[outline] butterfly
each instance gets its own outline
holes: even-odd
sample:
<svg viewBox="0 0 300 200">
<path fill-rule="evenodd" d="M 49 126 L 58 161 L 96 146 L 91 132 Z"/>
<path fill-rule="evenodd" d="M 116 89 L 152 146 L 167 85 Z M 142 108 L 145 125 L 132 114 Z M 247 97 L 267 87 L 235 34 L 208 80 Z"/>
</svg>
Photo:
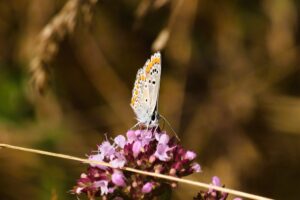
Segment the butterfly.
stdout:
<svg viewBox="0 0 300 200">
<path fill-rule="evenodd" d="M 175 134 L 176 138 L 180 141 L 179 137 L 173 129 L 168 121 L 163 116 L 159 114 L 158 109 L 158 102 L 160 85 L 161 71 L 161 56 L 160 52 L 157 52 L 152 55 L 150 59 L 147 60 L 143 67 L 138 70 L 132 93 L 131 103 L 130 104 L 132 108 L 136 115 L 138 123 L 134 127 L 137 125 L 142 125 L 147 127 L 147 129 L 155 127 L 156 129 L 159 125 L 159 119 L 162 118 L 164 119 Z"/>
<path fill-rule="evenodd" d="M 158 121 L 160 117 L 158 110 L 158 101 L 160 85 L 161 69 L 161 56 L 160 52 L 157 52 L 152 55 L 150 59 L 147 60 L 143 67 L 138 70 L 132 93 L 131 103 L 130 104 L 137 118 L 138 124 L 146 126 L 147 128 L 156 127 L 159 125 Z"/>
</svg>

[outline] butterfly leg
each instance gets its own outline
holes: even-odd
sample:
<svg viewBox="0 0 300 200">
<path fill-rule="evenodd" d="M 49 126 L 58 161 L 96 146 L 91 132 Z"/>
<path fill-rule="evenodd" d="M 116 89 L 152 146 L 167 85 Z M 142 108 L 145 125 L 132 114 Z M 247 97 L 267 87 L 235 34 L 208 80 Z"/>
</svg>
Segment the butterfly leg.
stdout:
<svg viewBox="0 0 300 200">
<path fill-rule="evenodd" d="M 155 125 L 154 133 L 157 132 L 157 131 L 159 127 L 159 125 L 157 125 L 156 127 Z"/>
</svg>

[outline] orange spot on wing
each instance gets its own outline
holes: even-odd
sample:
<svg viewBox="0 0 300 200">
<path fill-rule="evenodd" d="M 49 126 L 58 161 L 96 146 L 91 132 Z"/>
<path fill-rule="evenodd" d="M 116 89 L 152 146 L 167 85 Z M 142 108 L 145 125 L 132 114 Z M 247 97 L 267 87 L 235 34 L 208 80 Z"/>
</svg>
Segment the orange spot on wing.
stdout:
<svg viewBox="0 0 300 200">
<path fill-rule="evenodd" d="M 150 71 L 153 65 L 152 66 L 152 62 L 148 62 L 150 63 L 146 66 L 146 73 L 148 74 Z"/>
<path fill-rule="evenodd" d="M 145 70 L 147 74 L 148 74 L 154 65 L 155 64 L 160 64 L 160 58 L 158 57 L 151 59 L 148 63 Z"/>
<path fill-rule="evenodd" d="M 156 58 L 154 58 L 154 63 L 159 64 L 160 62 L 160 58 L 158 57 Z"/>
<path fill-rule="evenodd" d="M 142 74 L 139 78 L 140 81 L 145 81 L 146 77 L 143 75 Z M 138 86 L 138 85 L 137 84 L 137 86 Z"/>
<path fill-rule="evenodd" d="M 131 101 L 131 105 L 135 105 L 134 104 L 136 100 L 136 96 L 132 97 Z"/>
</svg>

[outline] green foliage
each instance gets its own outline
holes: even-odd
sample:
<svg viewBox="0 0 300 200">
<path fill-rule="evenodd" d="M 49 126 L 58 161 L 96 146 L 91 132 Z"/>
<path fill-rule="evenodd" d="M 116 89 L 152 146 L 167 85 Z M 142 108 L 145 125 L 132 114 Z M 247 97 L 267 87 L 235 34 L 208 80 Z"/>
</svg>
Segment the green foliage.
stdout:
<svg viewBox="0 0 300 200">
<path fill-rule="evenodd" d="M 23 121 L 25 121 L 33 117 L 33 108 L 29 103 L 25 96 L 24 87 L 24 75 L 20 73 L 14 73 L 7 71 L 3 69 L 0 74 L 0 122 L 8 122 L 17 124 Z"/>
</svg>

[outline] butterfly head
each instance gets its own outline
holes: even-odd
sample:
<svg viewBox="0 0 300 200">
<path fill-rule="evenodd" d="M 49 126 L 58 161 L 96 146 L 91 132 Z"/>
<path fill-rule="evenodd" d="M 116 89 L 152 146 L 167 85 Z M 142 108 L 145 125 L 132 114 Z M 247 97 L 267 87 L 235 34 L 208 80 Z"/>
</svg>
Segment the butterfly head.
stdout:
<svg viewBox="0 0 300 200">
<path fill-rule="evenodd" d="M 151 118 L 149 122 L 149 127 L 156 127 L 160 124 L 159 123 L 160 116 L 157 109 L 156 107 L 152 115 L 151 114 Z"/>
</svg>

